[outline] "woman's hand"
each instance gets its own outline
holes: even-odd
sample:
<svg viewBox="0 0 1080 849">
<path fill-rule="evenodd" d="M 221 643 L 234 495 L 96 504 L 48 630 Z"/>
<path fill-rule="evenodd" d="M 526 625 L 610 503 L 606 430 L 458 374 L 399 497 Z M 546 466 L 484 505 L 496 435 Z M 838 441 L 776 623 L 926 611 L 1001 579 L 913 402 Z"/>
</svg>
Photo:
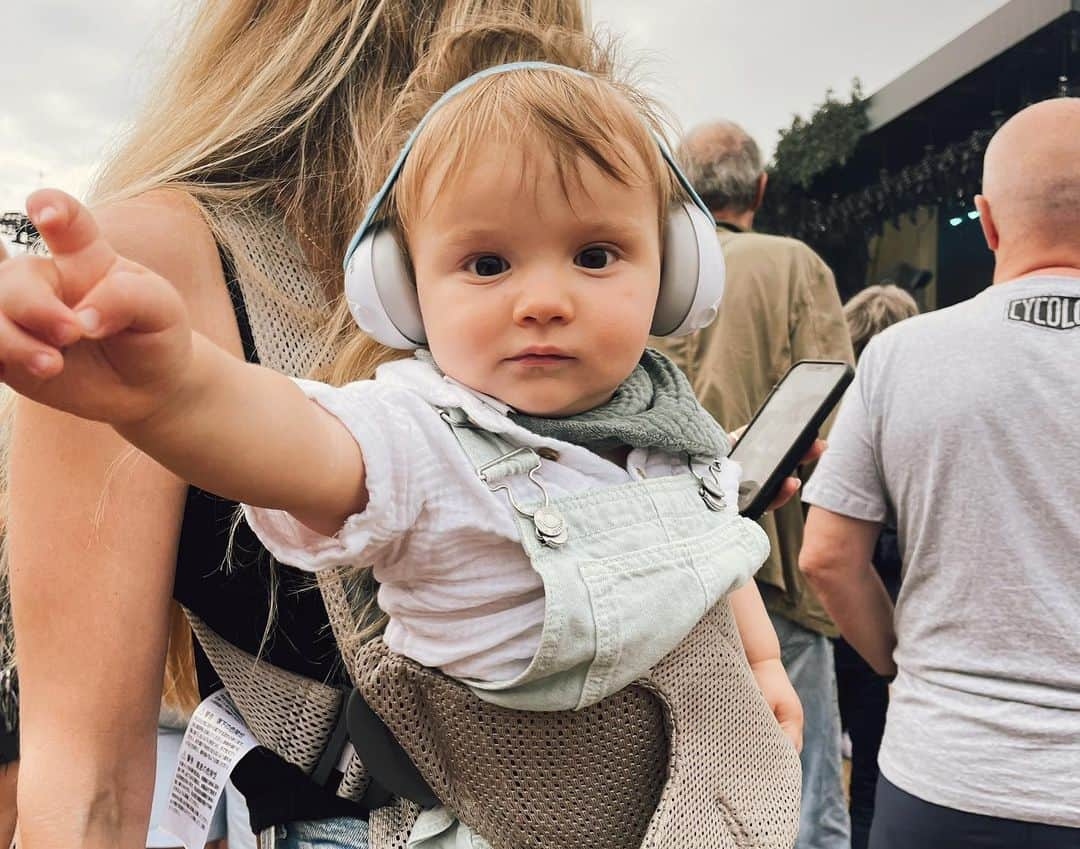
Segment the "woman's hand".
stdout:
<svg viewBox="0 0 1080 849">
<path fill-rule="evenodd" d="M 75 199 L 57 190 L 36 191 L 27 201 L 28 213 L 49 248 L 52 256 L 20 256 L 0 264 L 0 359 L 4 381 L 19 393 L 41 403 L 82 417 L 117 424 L 144 420 L 173 398 L 181 387 L 192 358 L 192 336 L 186 308 L 178 292 L 166 279 L 118 255 L 101 234 L 91 213 Z"/>
<path fill-rule="evenodd" d="M 803 729 L 803 709 L 797 694 L 792 685 L 779 658 L 768 658 L 753 664 L 751 668 L 758 685 L 785 735 L 790 739 L 796 750 L 801 752 Z"/>
</svg>

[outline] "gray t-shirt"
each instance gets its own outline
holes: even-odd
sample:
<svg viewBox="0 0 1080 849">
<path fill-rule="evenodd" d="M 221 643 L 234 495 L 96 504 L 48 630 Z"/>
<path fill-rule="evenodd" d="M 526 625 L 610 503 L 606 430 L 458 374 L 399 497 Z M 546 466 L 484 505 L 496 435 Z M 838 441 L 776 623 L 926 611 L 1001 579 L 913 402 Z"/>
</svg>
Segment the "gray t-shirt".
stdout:
<svg viewBox="0 0 1080 849">
<path fill-rule="evenodd" d="M 803 500 L 853 518 L 896 524 L 905 569 L 895 616 L 898 676 L 893 688 L 880 760 L 881 772 L 896 786 L 926 801 L 973 813 L 1080 828 L 1080 278 L 1033 276 L 994 286 L 967 302 L 904 322 L 882 333 L 867 346 L 830 436 L 830 445 L 807 487 Z"/>
</svg>

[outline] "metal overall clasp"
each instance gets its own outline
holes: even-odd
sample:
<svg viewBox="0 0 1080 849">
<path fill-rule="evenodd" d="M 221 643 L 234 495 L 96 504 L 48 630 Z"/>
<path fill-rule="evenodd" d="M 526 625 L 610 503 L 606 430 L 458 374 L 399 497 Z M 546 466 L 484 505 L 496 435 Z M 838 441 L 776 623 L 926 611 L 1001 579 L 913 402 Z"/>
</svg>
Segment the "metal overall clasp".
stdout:
<svg viewBox="0 0 1080 849">
<path fill-rule="evenodd" d="M 518 514 L 532 522 L 538 541 L 544 546 L 555 548 L 565 543 L 568 538 L 568 528 L 565 518 L 560 511 L 551 506 L 547 490 L 541 481 L 535 476 L 542 463 L 540 455 L 530 447 L 520 447 L 486 462 L 477 469 L 478 476 L 492 492 L 505 490 L 512 507 Z M 538 487 L 543 497 L 542 505 L 530 513 L 517 503 L 508 485 L 504 483 L 492 483 L 488 476 L 490 470 L 516 457 L 529 455 L 535 459 L 535 463 L 527 472 L 530 481 Z M 484 432 L 483 428 L 476 426 L 461 410 L 454 408 L 438 408 L 439 416 L 451 427 Z"/>
<path fill-rule="evenodd" d="M 716 512 L 722 511 L 727 507 L 726 497 L 721 486 L 718 474 L 721 468 L 721 460 L 715 460 L 707 466 L 708 477 L 698 474 L 693 465 L 693 458 L 688 456 L 688 465 L 693 476 L 697 479 L 699 486 L 698 490 L 700 496 L 709 510 Z"/>
<path fill-rule="evenodd" d="M 512 507 L 520 515 L 531 520 L 539 542 L 545 546 L 553 548 L 563 545 L 568 540 L 568 528 L 565 518 L 560 511 L 550 505 L 549 495 L 543 483 L 536 477 L 536 472 L 541 468 L 542 459 L 532 448 L 521 447 L 495 458 L 479 467 L 477 471 L 479 476 L 492 492 L 505 491 Z M 535 463 L 527 472 L 528 479 L 541 490 L 544 502 L 531 513 L 517 503 L 509 486 L 505 483 L 492 483 L 487 476 L 487 472 L 499 465 L 518 456 L 532 455 L 535 459 Z"/>
</svg>

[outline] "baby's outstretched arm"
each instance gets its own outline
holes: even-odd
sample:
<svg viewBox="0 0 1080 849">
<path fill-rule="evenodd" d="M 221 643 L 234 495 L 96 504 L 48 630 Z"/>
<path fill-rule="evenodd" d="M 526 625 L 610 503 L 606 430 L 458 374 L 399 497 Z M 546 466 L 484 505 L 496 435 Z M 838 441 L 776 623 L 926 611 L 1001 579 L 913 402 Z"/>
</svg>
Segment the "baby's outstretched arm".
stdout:
<svg viewBox="0 0 1080 849">
<path fill-rule="evenodd" d="M 41 190 L 28 199 L 28 212 L 51 251 L 51 257 L 23 256 L 0 265 L 0 362 L 5 382 L 29 399 L 73 414 L 111 424 L 126 439 L 184 479 L 204 489 L 245 503 L 287 510 L 319 532 L 336 533 L 345 517 L 366 507 L 363 460 L 356 441 L 338 421 L 309 400 L 290 379 L 271 370 L 240 361 L 191 329 L 184 303 L 169 281 L 118 255 L 100 233 L 91 213 L 70 196 L 55 190 Z"/>
</svg>

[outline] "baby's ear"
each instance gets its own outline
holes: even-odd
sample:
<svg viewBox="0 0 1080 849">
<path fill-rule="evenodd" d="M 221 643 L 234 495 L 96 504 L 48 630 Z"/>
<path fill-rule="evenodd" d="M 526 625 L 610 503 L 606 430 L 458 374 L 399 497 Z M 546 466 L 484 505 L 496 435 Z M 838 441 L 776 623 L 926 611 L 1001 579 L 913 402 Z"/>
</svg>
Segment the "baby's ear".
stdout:
<svg viewBox="0 0 1080 849">
<path fill-rule="evenodd" d="M 91 212 L 75 198 L 57 189 L 41 189 L 28 196 L 26 205 L 28 214 L 49 249 L 53 260 L 60 271 L 64 300 L 69 304 L 79 301 L 92 286 L 105 275 L 118 259 L 117 253 L 104 238 Z"/>
</svg>

